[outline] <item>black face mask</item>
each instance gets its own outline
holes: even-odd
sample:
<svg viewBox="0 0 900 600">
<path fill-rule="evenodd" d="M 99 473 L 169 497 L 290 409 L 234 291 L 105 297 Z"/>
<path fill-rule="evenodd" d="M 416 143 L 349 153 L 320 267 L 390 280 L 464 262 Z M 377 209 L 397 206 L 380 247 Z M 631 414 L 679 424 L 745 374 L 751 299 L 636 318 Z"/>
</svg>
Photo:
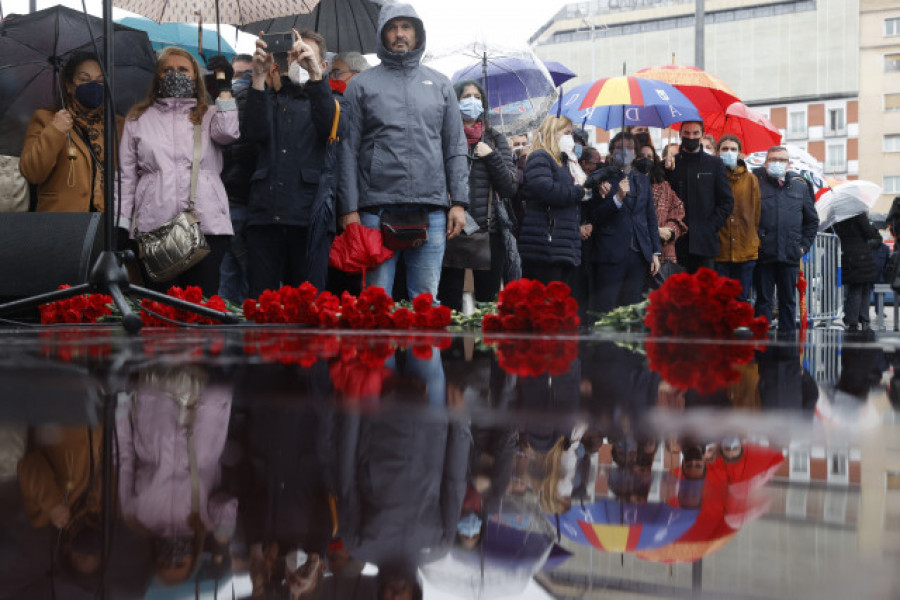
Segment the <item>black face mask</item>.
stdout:
<svg viewBox="0 0 900 600">
<path fill-rule="evenodd" d="M 633 164 L 634 168 L 641 174 L 648 175 L 652 169 L 653 165 L 653 162 L 650 158 L 642 157 L 635 160 Z"/>
<path fill-rule="evenodd" d="M 634 135 L 635 144 L 637 148 L 650 145 L 650 134 L 647 132 L 642 132 Z"/>
<path fill-rule="evenodd" d="M 689 152 L 694 152 L 698 150 L 701 142 L 700 138 L 681 138 L 681 147 Z"/>
</svg>

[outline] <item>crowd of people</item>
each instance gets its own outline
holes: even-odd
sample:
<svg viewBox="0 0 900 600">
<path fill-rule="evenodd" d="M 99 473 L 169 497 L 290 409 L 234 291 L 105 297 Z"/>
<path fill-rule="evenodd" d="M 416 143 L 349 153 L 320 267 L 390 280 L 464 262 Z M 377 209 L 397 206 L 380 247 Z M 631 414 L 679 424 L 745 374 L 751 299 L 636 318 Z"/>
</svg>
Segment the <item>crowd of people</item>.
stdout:
<svg viewBox="0 0 900 600">
<path fill-rule="evenodd" d="M 729 134 L 716 141 L 699 121 L 681 123 L 679 141 L 656 150 L 646 127 L 626 128 L 614 136 L 604 157 L 566 116 L 547 116 L 536 131 L 506 137 L 491 124 L 485 91 L 476 80 L 455 83 L 422 63 L 426 29 L 411 6 L 396 4 L 384 7 L 379 22 L 378 66 L 372 67 L 359 53 L 344 53 L 327 60 L 327 41 L 315 31 L 294 31 L 290 52 L 270 52 L 262 36 L 253 55 L 211 59 L 204 71 L 192 55 L 175 47 L 161 50 L 148 95 L 118 122 L 120 183 L 115 192 L 119 248 L 134 247 L 134 236 L 155 229 L 193 205 L 211 250 L 208 256 L 172 281 L 144 283 L 163 291 L 172 285 L 194 285 L 238 303 L 265 290 L 309 281 L 333 291 L 359 291 L 360 278 L 324 267 L 322 255 L 335 235 L 352 223 L 381 230 L 394 256 L 367 273 L 367 282 L 401 299 L 428 292 L 441 303 L 461 311 L 466 269 L 473 269 L 475 301 L 493 301 L 504 283 L 519 277 L 568 283 L 574 290 L 584 317 L 636 302 L 674 273 L 707 267 L 741 281 L 743 299 L 789 334 L 797 327 L 796 289 L 800 259 L 813 245 L 818 223 L 812 188 L 805 179 L 788 170 L 787 148 L 769 148 L 764 166 L 751 171 L 742 159 L 742 140 Z M 103 75 L 96 57 L 76 54 L 62 70 L 61 105 L 34 113 L 21 156 L 20 173 L 36 186 L 36 211 L 102 211 L 103 187 Z M 863 247 L 879 235 L 862 218 L 834 228 L 844 244 L 844 274 L 848 289 L 847 327 L 856 329 L 868 321 L 868 295 L 861 291 L 872 270 Z M 191 172 L 195 162 L 200 173 L 193 192 Z M 338 135 L 336 152 L 330 148 L 334 128 Z"/>
</svg>

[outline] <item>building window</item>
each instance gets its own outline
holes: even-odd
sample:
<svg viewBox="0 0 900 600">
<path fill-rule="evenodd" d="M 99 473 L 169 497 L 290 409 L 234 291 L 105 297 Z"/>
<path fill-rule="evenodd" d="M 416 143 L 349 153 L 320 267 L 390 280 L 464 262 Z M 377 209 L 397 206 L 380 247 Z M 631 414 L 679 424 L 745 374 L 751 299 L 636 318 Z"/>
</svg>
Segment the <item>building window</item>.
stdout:
<svg viewBox="0 0 900 600">
<path fill-rule="evenodd" d="M 807 137 L 807 123 L 806 110 L 794 111 L 789 112 L 787 137 L 793 139 Z"/>
<path fill-rule="evenodd" d="M 885 20 L 885 36 L 893 36 L 900 35 L 900 18 L 889 18 Z"/>
<path fill-rule="evenodd" d="M 842 106 L 837 108 L 830 108 L 827 112 L 827 118 L 825 135 L 828 136 L 846 135 L 845 110 Z"/>
<path fill-rule="evenodd" d="M 825 173 L 842 173 L 846 172 L 846 159 L 845 144 L 842 142 L 838 143 L 829 143 L 826 148 L 826 156 Z"/>
<path fill-rule="evenodd" d="M 888 93 L 884 95 L 884 110 L 889 111 L 900 110 L 900 93 Z"/>
<path fill-rule="evenodd" d="M 900 152 L 900 134 L 891 134 L 887 135 L 884 135 L 884 152 Z"/>
<path fill-rule="evenodd" d="M 890 54 L 885 54 L 885 66 L 884 68 L 886 72 L 893 72 L 900 71 L 900 53 L 894 53 Z"/>
<path fill-rule="evenodd" d="M 883 194 L 900 194 L 900 176 L 885 176 L 883 179 Z"/>
</svg>

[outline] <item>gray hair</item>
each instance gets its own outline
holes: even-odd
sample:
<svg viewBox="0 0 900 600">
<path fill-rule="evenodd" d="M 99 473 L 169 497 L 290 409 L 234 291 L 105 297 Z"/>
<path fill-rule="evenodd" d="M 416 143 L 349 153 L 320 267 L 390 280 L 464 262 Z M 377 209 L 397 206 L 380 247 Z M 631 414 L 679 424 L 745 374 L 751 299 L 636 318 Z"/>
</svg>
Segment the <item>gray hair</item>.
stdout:
<svg viewBox="0 0 900 600">
<path fill-rule="evenodd" d="M 346 52 L 337 54 L 333 57 L 332 64 L 336 61 L 340 60 L 346 64 L 350 71 L 357 73 L 359 73 L 371 67 L 363 55 L 358 52 Z"/>
</svg>

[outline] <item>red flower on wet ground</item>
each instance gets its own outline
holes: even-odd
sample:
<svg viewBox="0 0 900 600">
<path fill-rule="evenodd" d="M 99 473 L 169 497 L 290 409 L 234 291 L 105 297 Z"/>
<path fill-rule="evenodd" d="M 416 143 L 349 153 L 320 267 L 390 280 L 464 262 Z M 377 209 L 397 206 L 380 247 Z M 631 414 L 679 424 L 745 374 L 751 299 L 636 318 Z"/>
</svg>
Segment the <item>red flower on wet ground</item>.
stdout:
<svg viewBox="0 0 900 600">
<path fill-rule="evenodd" d="M 580 324 L 577 301 L 572 297 L 570 287 L 560 282 L 552 282 L 546 285 L 538 281 L 526 279 L 520 279 L 506 285 L 499 294 L 497 306 L 499 312 L 486 314 L 482 321 L 482 329 L 486 332 L 513 331 L 529 331 L 548 332 L 576 330 Z"/>
</svg>

